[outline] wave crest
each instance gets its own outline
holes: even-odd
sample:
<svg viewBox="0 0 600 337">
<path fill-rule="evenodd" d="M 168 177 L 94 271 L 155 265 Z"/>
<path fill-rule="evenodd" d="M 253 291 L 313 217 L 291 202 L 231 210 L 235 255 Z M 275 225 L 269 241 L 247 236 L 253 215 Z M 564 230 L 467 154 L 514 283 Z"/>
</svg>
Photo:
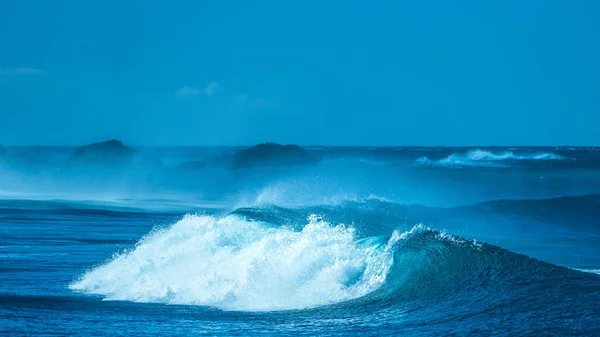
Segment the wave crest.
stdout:
<svg viewBox="0 0 600 337">
<path fill-rule="evenodd" d="M 473 149 L 463 153 L 454 153 L 445 158 L 438 160 L 431 160 L 427 157 L 422 157 L 417 160 L 417 164 L 433 166 L 450 167 L 480 166 L 483 167 L 508 167 L 501 161 L 517 160 L 521 161 L 526 160 L 530 161 L 553 160 L 564 160 L 568 158 L 553 153 L 545 152 L 533 153 L 535 154 L 518 155 L 510 151 L 504 151 L 499 153 L 495 153 L 479 149 Z"/>
<path fill-rule="evenodd" d="M 209 216 L 190 216 L 185 217 L 168 229 L 153 233 L 141 240 L 133 250 L 119 255 L 109 262 L 88 272 L 69 286 L 72 290 L 101 295 L 110 300 L 122 300 L 176 304 L 206 305 L 228 310 L 264 311 L 308 308 L 337 303 L 366 295 L 382 285 L 393 262 L 393 245 L 401 237 L 395 234 L 390 238 L 372 238 L 357 240 L 353 228 L 342 225 L 333 226 L 313 215 L 299 232 L 283 227 L 275 228 L 264 223 L 247 221 L 233 215 L 219 219 Z"/>
</svg>

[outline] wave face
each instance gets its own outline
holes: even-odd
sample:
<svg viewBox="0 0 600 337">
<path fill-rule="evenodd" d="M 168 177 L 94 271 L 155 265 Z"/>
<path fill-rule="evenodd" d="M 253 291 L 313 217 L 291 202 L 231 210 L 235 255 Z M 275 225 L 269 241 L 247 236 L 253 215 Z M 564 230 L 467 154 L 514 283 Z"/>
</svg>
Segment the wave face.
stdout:
<svg viewBox="0 0 600 337">
<path fill-rule="evenodd" d="M 400 220 L 438 212 L 442 218 L 459 217 L 464 224 L 470 221 L 458 212 L 470 212 L 487 204 L 452 210 L 405 206 L 382 200 L 369 199 L 364 201 L 351 201 L 332 206 L 315 206 L 296 208 L 269 206 L 238 209 L 224 216 L 188 215 L 170 227 L 154 231 L 137 243 L 134 248 L 122 252 L 106 263 L 87 272 L 68 286 L 73 291 L 102 296 L 105 300 L 121 300 L 137 302 L 208 306 L 227 311 L 276 311 L 328 307 L 332 310 L 359 310 L 363 313 L 384 309 L 399 313 L 416 310 L 426 317 L 449 311 L 453 307 L 464 307 L 469 316 L 476 317 L 486 312 L 490 306 L 503 306 L 504 310 L 523 311 L 522 307 L 528 299 L 537 298 L 536 306 L 526 310 L 544 310 L 549 307 L 563 315 L 588 315 L 586 302 L 600 300 L 600 278 L 596 274 L 557 266 L 495 246 L 453 235 L 421 225 L 400 225 Z M 553 290 L 560 301 L 553 297 L 544 298 L 549 288 L 558 284 L 562 286 Z M 367 219 L 348 226 L 343 224 L 362 217 Z M 543 230 L 533 227 L 531 231 L 542 237 Z M 590 289 L 585 300 L 581 297 L 583 289 Z M 505 234 L 515 229 L 505 226 L 501 229 Z M 492 237 L 498 238 L 498 233 L 488 233 Z"/>
<path fill-rule="evenodd" d="M 388 239 L 372 238 L 357 241 L 353 228 L 341 225 L 333 226 L 311 215 L 308 223 L 298 232 L 285 227 L 275 228 L 263 223 L 247 221 L 233 215 L 219 219 L 209 216 L 187 216 L 168 229 L 156 232 L 141 240 L 133 251 L 123 253 L 110 262 L 91 271 L 69 287 L 74 290 L 102 295 L 111 300 L 127 300 L 139 302 L 150 302 L 215 306 L 224 310 L 263 311 L 308 308 L 341 302 L 366 295 L 382 285 L 392 264 L 392 253 L 394 244 L 399 238 L 397 234 Z"/>
<path fill-rule="evenodd" d="M 542 152 L 538 153 L 522 155 L 517 155 L 511 151 L 505 151 L 498 153 L 477 149 L 467 151 L 466 153 L 454 153 L 445 158 L 435 161 L 433 161 L 426 157 L 422 157 L 416 160 L 418 164 L 435 166 L 448 167 L 480 166 L 495 167 L 507 167 L 507 164 L 501 163 L 504 161 L 517 160 L 522 161 L 561 160 L 565 160 L 566 158 L 553 153 Z"/>
</svg>

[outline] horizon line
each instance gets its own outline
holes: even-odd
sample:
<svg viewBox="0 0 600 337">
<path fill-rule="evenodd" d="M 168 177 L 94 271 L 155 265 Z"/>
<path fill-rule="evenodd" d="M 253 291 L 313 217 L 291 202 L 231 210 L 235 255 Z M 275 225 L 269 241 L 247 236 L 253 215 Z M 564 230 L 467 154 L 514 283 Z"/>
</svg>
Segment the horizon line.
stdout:
<svg viewBox="0 0 600 337">
<path fill-rule="evenodd" d="M 135 144 L 128 144 L 121 141 L 125 146 L 143 148 L 183 148 L 204 147 L 208 148 L 223 147 L 235 148 L 240 147 L 250 147 L 261 144 L 268 143 L 274 143 L 282 145 L 295 145 L 303 147 L 347 148 L 456 148 L 499 147 L 505 148 L 508 147 L 547 147 L 566 148 L 570 147 L 577 148 L 598 148 L 600 145 L 581 145 L 569 144 L 555 145 L 551 144 L 543 145 L 526 145 L 522 144 L 518 145 L 513 144 L 505 145 L 487 145 L 481 144 L 459 145 L 370 145 L 345 145 L 341 144 L 329 145 L 312 144 L 308 145 L 303 145 L 299 143 L 289 143 L 268 141 L 255 143 L 251 144 L 223 145 L 180 144 L 162 145 L 153 144 L 149 145 Z M 108 139 L 110 140 L 99 141 L 75 145 L 59 144 L 14 144 L 8 145 L 0 142 L 0 147 L 35 147 L 58 148 L 69 148 L 85 146 L 95 143 L 101 143 L 107 141 L 117 139 Z"/>
</svg>

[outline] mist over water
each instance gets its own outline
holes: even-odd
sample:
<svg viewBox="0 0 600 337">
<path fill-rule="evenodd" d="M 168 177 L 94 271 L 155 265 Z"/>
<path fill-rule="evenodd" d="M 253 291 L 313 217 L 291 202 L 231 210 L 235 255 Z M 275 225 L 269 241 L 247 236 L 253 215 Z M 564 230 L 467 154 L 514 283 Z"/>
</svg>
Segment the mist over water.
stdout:
<svg viewBox="0 0 600 337">
<path fill-rule="evenodd" d="M 271 203 L 296 204 L 320 202 L 327 203 L 348 199 L 378 196 L 397 202 L 425 204 L 435 206 L 450 206 L 506 198 L 538 198 L 595 193 L 600 185 L 595 170 L 600 164 L 592 152 L 560 149 L 558 154 L 542 148 L 524 148 L 516 152 L 500 149 L 487 150 L 477 149 L 423 148 L 334 148 L 320 147 L 307 150 L 322 159 L 318 165 L 305 166 L 255 167 L 237 169 L 209 162 L 211 158 L 230 155 L 240 148 L 140 148 L 132 161 L 118 165 L 95 163 L 73 164 L 68 161 L 75 148 L 7 148 L 0 162 L 0 196 L 30 196 L 34 198 L 71 198 L 97 200 L 142 199 L 222 200 L 231 203 Z M 189 166 L 205 161 L 209 164 Z"/>
</svg>

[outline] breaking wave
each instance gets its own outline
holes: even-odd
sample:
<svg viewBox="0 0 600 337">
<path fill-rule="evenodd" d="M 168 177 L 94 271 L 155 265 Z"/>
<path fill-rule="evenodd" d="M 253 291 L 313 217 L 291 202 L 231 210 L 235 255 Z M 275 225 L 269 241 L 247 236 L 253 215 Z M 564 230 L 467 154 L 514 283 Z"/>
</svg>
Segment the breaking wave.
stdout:
<svg viewBox="0 0 600 337">
<path fill-rule="evenodd" d="M 493 167 L 505 167 L 510 166 L 502 162 L 505 161 L 526 161 L 563 160 L 568 159 L 553 153 L 543 152 L 531 154 L 516 154 L 511 151 L 504 151 L 499 153 L 495 153 L 479 149 L 468 150 L 466 153 L 454 153 L 445 158 L 438 160 L 431 160 L 427 157 L 422 157 L 417 160 L 417 164 L 423 165 L 447 167 L 461 167 L 470 166 Z"/>
<path fill-rule="evenodd" d="M 400 237 L 396 234 L 389 238 L 372 238 L 357 240 L 353 228 L 342 225 L 333 226 L 311 215 L 307 224 L 299 231 L 283 227 L 276 228 L 264 223 L 248 221 L 232 215 L 220 219 L 210 216 L 190 216 L 185 217 L 168 229 L 153 233 L 141 240 L 135 249 L 121 254 L 108 263 L 85 274 L 81 279 L 70 285 L 71 289 L 93 294 L 100 294 L 111 300 L 119 300 L 212 306 L 227 310 L 262 311 L 308 308 L 341 302 L 366 295 L 382 285 L 393 260 L 392 255 L 394 244 Z"/>
<path fill-rule="evenodd" d="M 387 306 L 400 304 L 404 307 L 425 304 L 433 298 L 445 298 L 448 305 L 459 305 L 470 302 L 474 308 L 496 297 L 543 291 L 539 278 L 559 283 L 592 282 L 595 275 L 553 265 L 494 246 L 465 239 L 420 225 L 402 230 L 389 230 L 391 234 L 361 237 L 353 226 L 331 223 L 313 214 L 304 222 L 293 215 L 293 210 L 266 208 L 239 209 L 225 216 L 188 215 L 168 228 L 154 231 L 145 237 L 133 248 L 116 255 L 112 260 L 85 273 L 68 286 L 71 290 L 93 295 L 101 295 L 104 299 L 140 302 L 208 306 L 231 311 L 271 311 L 313 308 L 330 305 L 341 305 L 345 308 L 367 305 Z M 573 277 L 573 273 L 588 275 Z M 345 305 L 354 301 L 357 305 Z"/>
</svg>

